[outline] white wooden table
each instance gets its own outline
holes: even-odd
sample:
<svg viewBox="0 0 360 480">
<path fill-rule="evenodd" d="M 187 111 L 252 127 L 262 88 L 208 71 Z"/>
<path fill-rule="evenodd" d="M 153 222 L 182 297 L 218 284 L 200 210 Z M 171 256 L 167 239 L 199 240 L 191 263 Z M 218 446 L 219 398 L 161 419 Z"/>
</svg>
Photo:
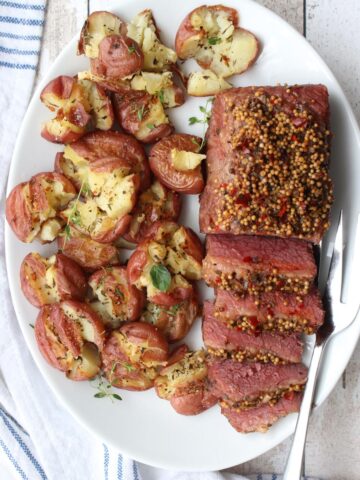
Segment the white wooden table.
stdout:
<svg viewBox="0 0 360 480">
<path fill-rule="evenodd" d="M 360 123 L 360 0 L 257 0 L 262 4 L 273 10 L 284 18 L 306 37 L 328 64 L 342 85 Z M 306 454 L 306 475 L 332 480 L 360 480 L 360 454 L 359 447 L 360 417 L 359 413 L 360 401 L 360 349 L 359 345 L 342 379 L 338 384 L 330 397 L 320 409 L 313 414 L 310 424 Z M 42 77 L 48 67 L 68 41 L 79 31 L 88 12 L 100 9 L 106 11 L 108 0 L 48 0 L 48 4 L 43 44 L 38 79 Z M 254 460 L 233 468 L 232 471 L 244 474 L 262 472 L 282 472 L 290 441 L 289 440 Z"/>
</svg>

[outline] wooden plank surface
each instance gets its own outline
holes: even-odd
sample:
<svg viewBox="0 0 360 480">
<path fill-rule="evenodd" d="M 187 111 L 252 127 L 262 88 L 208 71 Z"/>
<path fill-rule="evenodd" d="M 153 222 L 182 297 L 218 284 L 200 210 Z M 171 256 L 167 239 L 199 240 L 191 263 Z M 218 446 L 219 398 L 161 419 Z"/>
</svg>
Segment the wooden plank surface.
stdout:
<svg viewBox="0 0 360 480">
<path fill-rule="evenodd" d="M 360 122 L 360 0 L 345 0 L 341 3 L 337 0 L 257 0 L 263 5 L 273 10 L 295 27 L 299 32 L 304 33 L 309 41 L 329 65 L 342 85 Z M 347 369 L 345 389 L 344 381 L 340 381 L 331 395 L 320 409 L 314 413 L 310 423 L 306 455 L 306 474 L 310 476 L 318 476 L 325 480 L 360 480 L 360 456 L 357 449 L 360 426 L 360 418 L 358 414 L 358 407 L 360 392 L 360 347 L 358 347 Z M 88 11 L 109 8 L 113 0 L 48 0 L 48 6 L 40 66 L 38 78 L 42 77 L 47 68 L 70 39 L 79 31 Z M 254 460 L 234 468 L 230 471 L 244 474 L 263 472 L 282 472 L 291 440 L 287 440 L 270 451 Z"/>
</svg>

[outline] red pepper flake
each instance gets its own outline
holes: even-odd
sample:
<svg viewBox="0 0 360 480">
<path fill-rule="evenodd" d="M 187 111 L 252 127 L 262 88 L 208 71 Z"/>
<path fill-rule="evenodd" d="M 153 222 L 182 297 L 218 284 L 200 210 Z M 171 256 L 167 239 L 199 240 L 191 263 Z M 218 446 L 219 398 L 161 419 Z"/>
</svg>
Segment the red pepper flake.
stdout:
<svg viewBox="0 0 360 480">
<path fill-rule="evenodd" d="M 258 327 L 259 323 L 259 322 L 256 316 L 250 316 L 249 318 L 248 316 L 248 321 L 250 324 L 254 329 Z"/>
<path fill-rule="evenodd" d="M 278 213 L 278 217 L 282 218 L 285 214 L 287 211 L 287 205 L 286 203 L 282 205 Z"/>
<path fill-rule="evenodd" d="M 291 141 L 293 142 L 297 142 L 298 140 L 295 134 L 294 133 L 291 137 Z"/>
<path fill-rule="evenodd" d="M 215 225 L 214 230 L 217 232 L 221 231 L 221 227 L 219 225 Z"/>
<path fill-rule="evenodd" d="M 271 308 L 267 308 L 267 314 L 271 316 L 274 316 L 274 310 Z"/>
<path fill-rule="evenodd" d="M 229 193 L 231 196 L 235 196 L 237 194 L 238 190 L 237 188 L 232 188 Z"/>
<path fill-rule="evenodd" d="M 221 277 L 216 277 L 215 282 L 217 284 L 221 284 Z"/>
<path fill-rule="evenodd" d="M 278 285 L 276 286 L 280 288 L 284 287 L 286 282 L 284 281 L 286 280 L 278 280 L 276 285 Z"/>
<path fill-rule="evenodd" d="M 251 195 L 249 194 L 241 194 L 243 195 L 239 195 L 238 197 L 235 201 L 236 204 L 241 205 L 245 207 L 247 207 L 249 204 L 251 199 Z"/>
<path fill-rule="evenodd" d="M 252 263 L 253 261 L 253 257 L 249 256 L 245 256 L 247 257 L 243 257 L 243 262 L 246 263 Z"/>
<path fill-rule="evenodd" d="M 221 183 L 220 186 L 220 188 L 222 188 L 226 189 L 228 185 L 227 183 Z"/>
<path fill-rule="evenodd" d="M 285 392 L 284 397 L 287 400 L 291 400 L 293 399 L 295 394 L 293 390 Z"/>
</svg>

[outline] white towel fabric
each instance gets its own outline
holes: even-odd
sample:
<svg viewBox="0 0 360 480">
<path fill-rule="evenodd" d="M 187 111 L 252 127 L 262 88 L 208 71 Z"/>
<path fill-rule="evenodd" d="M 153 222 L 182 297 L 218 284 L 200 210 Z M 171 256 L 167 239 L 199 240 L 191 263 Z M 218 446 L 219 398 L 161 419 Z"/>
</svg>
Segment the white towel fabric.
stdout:
<svg viewBox="0 0 360 480">
<path fill-rule="evenodd" d="M 71 416 L 64 410 L 45 383 L 33 361 L 23 339 L 11 302 L 4 260 L 4 221 L 0 225 L 0 397 L 0 466 L 0 479 L 5 480 L 11 479 L 34 480 L 40 479 L 59 480 L 184 480 L 231 480 L 244 478 L 237 475 L 210 473 L 181 474 L 139 465 L 102 444 L 73 420 Z M 0 178 L 1 214 L 4 219 L 4 210 L 6 179 L 17 133 L 31 94 L 39 55 L 46 0 L 0 0 Z M 252 477 L 261 480 L 277 480 L 277 475 L 259 475 Z"/>
</svg>

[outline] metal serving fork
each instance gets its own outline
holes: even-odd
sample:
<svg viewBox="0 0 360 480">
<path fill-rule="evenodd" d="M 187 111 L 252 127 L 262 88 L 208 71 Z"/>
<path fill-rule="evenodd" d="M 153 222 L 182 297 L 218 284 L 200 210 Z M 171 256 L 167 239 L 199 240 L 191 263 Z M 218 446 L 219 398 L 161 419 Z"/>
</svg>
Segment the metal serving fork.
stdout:
<svg viewBox="0 0 360 480">
<path fill-rule="evenodd" d="M 342 212 L 341 212 L 337 229 L 325 294 L 324 296 L 325 314 L 325 320 L 323 325 L 319 329 L 316 335 L 316 339 L 308 372 L 308 378 L 300 410 L 298 417 L 293 441 L 286 464 L 283 480 L 297 480 L 301 478 L 303 457 L 308 425 L 317 378 L 323 352 L 329 340 L 352 324 L 356 317 L 360 309 L 359 303 L 345 303 L 341 300 L 343 260 L 343 231 Z"/>
</svg>

